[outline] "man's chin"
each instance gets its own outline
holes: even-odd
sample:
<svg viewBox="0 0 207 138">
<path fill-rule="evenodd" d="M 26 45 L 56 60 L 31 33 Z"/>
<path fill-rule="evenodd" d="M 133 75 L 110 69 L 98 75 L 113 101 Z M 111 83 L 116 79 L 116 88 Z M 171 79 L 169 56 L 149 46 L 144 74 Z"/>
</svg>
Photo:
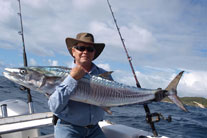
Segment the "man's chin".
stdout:
<svg viewBox="0 0 207 138">
<path fill-rule="evenodd" d="M 80 63 L 85 64 L 90 64 L 92 62 L 90 60 L 86 59 L 82 60 L 81 59 Z"/>
</svg>

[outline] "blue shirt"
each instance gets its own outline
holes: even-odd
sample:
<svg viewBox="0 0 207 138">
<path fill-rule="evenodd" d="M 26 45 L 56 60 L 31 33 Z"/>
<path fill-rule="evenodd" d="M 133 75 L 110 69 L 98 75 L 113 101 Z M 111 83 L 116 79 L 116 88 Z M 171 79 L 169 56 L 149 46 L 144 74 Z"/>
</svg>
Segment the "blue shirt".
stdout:
<svg viewBox="0 0 207 138">
<path fill-rule="evenodd" d="M 48 103 L 50 110 L 59 118 L 65 121 L 75 125 L 82 126 L 93 125 L 97 124 L 100 120 L 103 120 L 104 116 L 104 112 L 102 108 L 97 106 L 79 102 L 73 101 L 69 99 L 70 95 L 75 89 L 78 85 L 78 81 L 74 79 L 69 75 L 68 75 L 62 83 L 58 86 L 57 86 L 55 91 L 50 97 Z M 94 64 L 92 64 L 92 68 L 90 72 L 88 72 L 92 75 L 97 75 L 106 72 L 104 69 L 98 67 Z M 110 77 L 112 80 L 111 76 Z"/>
</svg>

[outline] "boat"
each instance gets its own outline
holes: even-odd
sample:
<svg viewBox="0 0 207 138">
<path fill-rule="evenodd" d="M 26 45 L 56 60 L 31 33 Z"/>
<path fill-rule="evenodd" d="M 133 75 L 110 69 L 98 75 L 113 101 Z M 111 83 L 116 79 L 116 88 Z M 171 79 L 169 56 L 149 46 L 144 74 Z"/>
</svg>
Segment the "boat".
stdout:
<svg viewBox="0 0 207 138">
<path fill-rule="evenodd" d="M 50 126 L 52 126 L 52 119 L 53 113 L 51 112 L 34 113 L 30 113 L 29 105 L 25 102 L 21 100 L 17 99 L 7 99 L 9 100 L 0 101 L 1 110 L 0 113 L 0 138 L 54 138 L 54 134 L 52 134 L 42 135 L 40 132 L 40 128 Z M 152 133 L 139 129 L 120 124 L 114 124 L 108 121 L 104 120 L 99 122 L 99 125 L 102 129 L 107 138 L 168 138 L 164 136 L 162 136 L 154 137 Z"/>
</svg>

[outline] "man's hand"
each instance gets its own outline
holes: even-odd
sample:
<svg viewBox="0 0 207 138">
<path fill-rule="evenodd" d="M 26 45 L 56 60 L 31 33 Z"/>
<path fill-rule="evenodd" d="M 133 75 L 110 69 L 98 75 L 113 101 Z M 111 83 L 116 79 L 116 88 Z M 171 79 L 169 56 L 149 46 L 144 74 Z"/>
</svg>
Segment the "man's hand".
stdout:
<svg viewBox="0 0 207 138">
<path fill-rule="evenodd" d="M 76 80 L 79 80 L 80 79 L 85 75 L 86 71 L 82 66 L 78 65 L 77 65 L 73 68 L 72 69 L 70 73 L 71 77 L 72 77 Z"/>
</svg>

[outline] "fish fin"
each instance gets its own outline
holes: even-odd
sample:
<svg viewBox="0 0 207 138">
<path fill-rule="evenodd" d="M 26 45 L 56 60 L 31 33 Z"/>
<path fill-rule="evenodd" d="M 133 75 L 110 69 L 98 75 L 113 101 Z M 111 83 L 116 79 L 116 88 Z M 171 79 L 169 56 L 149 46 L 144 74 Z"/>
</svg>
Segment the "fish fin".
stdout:
<svg viewBox="0 0 207 138">
<path fill-rule="evenodd" d="M 180 99 L 177 95 L 177 86 L 181 78 L 183 73 L 185 72 L 183 71 L 181 71 L 170 83 L 165 90 L 167 91 L 166 93 L 169 99 L 179 107 L 186 112 L 188 112 L 188 111 L 184 106 Z"/>
<path fill-rule="evenodd" d="M 110 79 L 109 76 L 114 72 L 112 71 L 108 71 L 110 72 L 105 72 L 98 75 L 98 76 L 103 78 L 106 79 Z"/>
<path fill-rule="evenodd" d="M 110 107 L 102 107 L 103 110 L 109 114 L 112 115 L 112 110 L 111 112 Z"/>
</svg>

